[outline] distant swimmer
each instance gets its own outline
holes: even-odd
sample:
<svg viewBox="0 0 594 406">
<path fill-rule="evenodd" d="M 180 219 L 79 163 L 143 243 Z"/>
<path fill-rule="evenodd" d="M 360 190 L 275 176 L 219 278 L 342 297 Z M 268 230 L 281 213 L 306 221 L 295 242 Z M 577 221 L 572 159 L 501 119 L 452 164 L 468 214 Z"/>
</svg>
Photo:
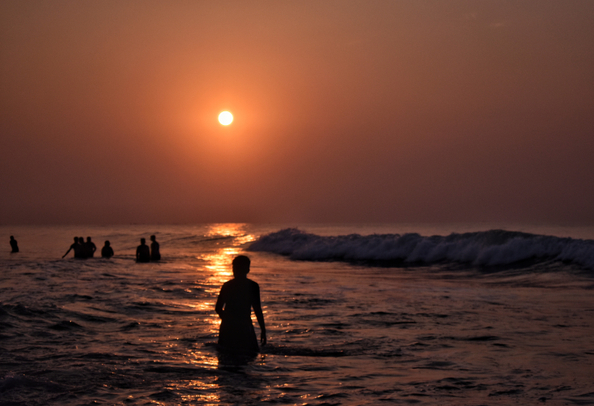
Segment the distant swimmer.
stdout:
<svg viewBox="0 0 594 406">
<path fill-rule="evenodd" d="M 114 254 L 114 252 L 111 246 L 110 245 L 110 241 L 106 240 L 105 243 L 105 244 L 102 248 L 101 252 L 101 256 L 104 258 L 111 258 Z"/>
<path fill-rule="evenodd" d="M 82 244 L 79 243 L 79 237 L 74 237 L 74 243 L 72 244 L 68 250 L 62 257 L 63 259 L 72 249 L 74 252 L 74 258 L 82 259 L 86 257 L 83 254 L 83 248 Z M 84 241 L 81 236 L 80 242 L 84 242 Z"/>
<path fill-rule="evenodd" d="M 93 257 L 96 250 L 96 245 L 92 242 L 91 237 L 87 237 L 87 241 L 84 244 L 84 249 L 85 255 L 88 259 Z"/>
<path fill-rule="evenodd" d="M 261 332 L 261 341 L 262 345 L 266 344 L 266 330 L 261 306 L 259 284 L 247 278 L 250 268 L 250 261 L 248 257 L 242 255 L 236 257 L 232 264 L 234 278 L 224 283 L 217 300 L 215 309 L 221 320 L 218 343 L 220 347 L 236 353 L 249 354 L 257 353 L 259 349 L 257 340 L 251 317 L 251 311 L 254 310 Z"/>
<path fill-rule="evenodd" d="M 14 237 L 15 236 L 10 236 L 10 244 L 12 251 L 11 249 L 11 253 L 18 253 L 19 251 L 18 243 L 17 242 Z"/>
<path fill-rule="evenodd" d="M 144 237 L 140 239 L 141 244 L 137 247 L 136 254 L 136 262 L 143 263 L 150 262 L 150 250 L 148 245 L 146 245 L 146 241 Z"/>
<path fill-rule="evenodd" d="M 150 240 L 152 241 L 151 244 L 150 248 L 151 252 L 151 261 L 159 261 L 161 258 L 159 247 L 159 243 L 156 240 L 156 239 L 155 235 L 151 235 Z"/>
</svg>

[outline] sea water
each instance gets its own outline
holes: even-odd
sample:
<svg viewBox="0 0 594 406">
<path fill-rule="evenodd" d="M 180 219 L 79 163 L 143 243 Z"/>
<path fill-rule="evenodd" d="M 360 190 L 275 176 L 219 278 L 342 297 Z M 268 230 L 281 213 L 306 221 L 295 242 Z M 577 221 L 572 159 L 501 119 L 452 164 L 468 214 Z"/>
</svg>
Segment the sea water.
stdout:
<svg viewBox="0 0 594 406">
<path fill-rule="evenodd" d="M 582 405 L 594 403 L 594 228 L 579 228 L 476 225 L 282 225 L 210 224 L 187 226 L 0 227 L 7 243 L 0 253 L 0 405 L 245 405 L 254 404 L 345 405 L 381 404 L 462 405 Z M 237 358 L 219 351 L 216 345 L 219 321 L 213 306 L 222 283 L 232 277 L 230 263 L 237 254 L 247 254 L 253 262 L 249 277 L 259 282 L 269 341 L 255 358 Z M 99 250 L 107 239 L 115 250 L 114 258 L 61 259 L 75 236 L 92 237 Z M 161 245 L 162 261 L 139 265 L 133 260 L 137 244 L 154 233 Z M 21 252 L 10 255 L 9 236 L 17 238 Z"/>
</svg>

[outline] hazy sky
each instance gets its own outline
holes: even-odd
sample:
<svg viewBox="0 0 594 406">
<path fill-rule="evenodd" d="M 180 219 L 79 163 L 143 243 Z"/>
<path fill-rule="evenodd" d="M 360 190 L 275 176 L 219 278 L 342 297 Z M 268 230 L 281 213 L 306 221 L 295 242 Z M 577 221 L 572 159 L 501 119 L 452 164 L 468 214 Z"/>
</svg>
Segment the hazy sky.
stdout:
<svg viewBox="0 0 594 406">
<path fill-rule="evenodd" d="M 594 224 L 594 0 L 404 1 L 149 1 L 50 1 L 4 0 L 0 6 L 0 224 L 49 223 L 336 222 L 522 222 Z M 228 128 L 217 123 L 217 115 L 227 109 L 236 117 Z"/>
</svg>

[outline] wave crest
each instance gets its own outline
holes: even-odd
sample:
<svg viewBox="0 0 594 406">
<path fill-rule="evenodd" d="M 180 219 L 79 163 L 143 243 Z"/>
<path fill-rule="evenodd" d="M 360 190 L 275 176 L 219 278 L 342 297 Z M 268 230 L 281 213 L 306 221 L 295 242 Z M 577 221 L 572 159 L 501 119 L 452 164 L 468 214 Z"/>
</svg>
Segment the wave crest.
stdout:
<svg viewBox="0 0 594 406">
<path fill-rule="evenodd" d="M 577 264 L 594 270 L 594 240 L 584 240 L 501 230 L 491 230 L 482 232 L 454 233 L 447 236 L 422 236 L 416 233 L 401 234 L 376 234 L 365 236 L 354 234 L 339 236 L 321 236 L 307 233 L 295 228 L 290 228 L 264 235 L 250 245 L 249 250 L 275 253 L 287 256 L 295 260 L 324 261 L 328 260 L 358 262 L 400 262 L 405 264 L 451 262 L 470 264 L 476 266 L 504 266 L 527 260 L 550 261 L 561 261 Z"/>
</svg>

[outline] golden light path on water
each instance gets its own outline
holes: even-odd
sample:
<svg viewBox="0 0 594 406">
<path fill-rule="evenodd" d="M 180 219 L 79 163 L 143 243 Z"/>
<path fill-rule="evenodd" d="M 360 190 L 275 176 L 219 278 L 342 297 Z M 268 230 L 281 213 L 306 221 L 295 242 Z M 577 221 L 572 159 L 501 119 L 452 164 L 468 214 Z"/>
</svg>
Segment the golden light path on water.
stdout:
<svg viewBox="0 0 594 406">
<path fill-rule="evenodd" d="M 204 263 L 203 270 L 188 269 L 188 271 L 200 272 L 200 278 L 204 278 L 201 283 L 207 296 L 213 299 L 194 302 L 190 300 L 178 304 L 183 307 L 187 307 L 199 312 L 209 313 L 211 316 L 204 317 L 202 321 L 208 326 L 204 332 L 216 337 L 220 324 L 220 320 L 214 311 L 216 298 L 222 284 L 233 277 L 231 265 L 233 259 L 242 252 L 238 247 L 255 240 L 255 235 L 245 233 L 244 224 L 213 224 L 205 234 L 214 241 L 221 240 L 235 239 L 234 247 L 225 247 L 197 254 L 195 257 L 200 263 Z M 219 404 L 221 401 L 219 393 L 220 387 L 217 376 L 210 376 L 202 379 L 187 380 L 170 383 L 169 390 L 185 394 L 181 396 L 183 403 L 200 404 Z M 201 348 L 188 348 L 184 358 L 179 360 L 181 364 L 185 364 L 204 369 L 216 370 L 220 367 L 218 355 L 211 351 L 205 351 Z"/>
</svg>

